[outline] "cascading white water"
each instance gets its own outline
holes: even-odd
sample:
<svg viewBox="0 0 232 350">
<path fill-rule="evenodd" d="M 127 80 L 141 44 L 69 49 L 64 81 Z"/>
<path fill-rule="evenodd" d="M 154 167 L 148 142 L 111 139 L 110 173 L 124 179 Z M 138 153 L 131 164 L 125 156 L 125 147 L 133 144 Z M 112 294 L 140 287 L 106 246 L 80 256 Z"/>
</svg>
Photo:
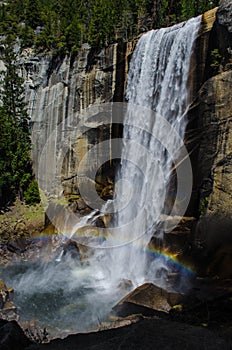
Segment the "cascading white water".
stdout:
<svg viewBox="0 0 232 350">
<path fill-rule="evenodd" d="M 121 203 L 127 202 L 125 208 L 119 210 L 115 218 L 113 233 L 109 239 L 120 247 L 110 250 L 108 264 L 111 270 L 111 278 L 116 282 L 122 278 L 131 279 L 136 286 L 148 278 L 146 271 L 146 248 L 157 225 L 163 210 L 172 162 L 183 141 L 187 121 L 186 114 L 190 101 L 189 90 L 187 85 L 190 67 L 192 49 L 199 29 L 201 16 L 171 27 L 158 30 L 153 30 L 142 36 L 138 43 L 130 64 L 127 92 L 127 98 L 129 102 L 124 124 L 124 130 L 121 168 L 116 185 L 116 200 Z M 150 275 L 155 273 L 149 266 Z"/>
</svg>

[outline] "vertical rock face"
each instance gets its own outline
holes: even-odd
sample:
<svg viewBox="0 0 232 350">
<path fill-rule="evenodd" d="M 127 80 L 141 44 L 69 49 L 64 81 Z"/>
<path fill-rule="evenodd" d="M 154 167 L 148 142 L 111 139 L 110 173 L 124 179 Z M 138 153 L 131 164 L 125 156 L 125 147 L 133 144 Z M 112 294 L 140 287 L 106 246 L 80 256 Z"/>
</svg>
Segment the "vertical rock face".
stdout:
<svg viewBox="0 0 232 350">
<path fill-rule="evenodd" d="M 202 257 L 202 267 L 206 262 L 205 272 L 228 278 L 232 276 L 231 263 L 232 239 L 231 223 L 232 203 L 232 111 L 231 93 L 232 89 L 232 37 L 231 26 L 232 6 L 231 1 L 222 1 L 216 13 L 210 11 L 203 16 L 202 34 L 199 38 L 197 59 L 198 65 L 198 76 L 195 83 L 195 97 L 190 114 L 190 122 L 187 137 L 190 141 L 191 156 L 194 176 L 194 183 L 192 199 L 190 210 L 191 215 L 199 217 L 194 234 L 196 243 L 201 247 Z"/>
<path fill-rule="evenodd" d="M 199 176 L 201 215 L 204 210 L 203 206 L 205 200 L 205 205 L 208 204 L 208 212 L 229 214 L 232 213 L 232 124 L 232 103 L 231 99 L 232 83 L 232 70 L 218 74 L 206 81 L 199 91 L 198 99 L 200 104 L 199 107 L 202 118 L 198 119 L 201 132 L 201 141 L 199 147 L 198 161 L 199 171 L 198 176 Z"/>
<path fill-rule="evenodd" d="M 232 40 L 228 18 L 232 12 L 232 6 L 225 5 L 220 7 L 217 12 L 211 10 L 203 16 L 202 32 L 198 42 L 200 54 L 196 59 L 199 63 L 198 76 L 195 85 L 196 90 L 194 103 L 191 110 L 190 117 L 190 133 L 194 140 L 192 144 L 194 148 L 192 158 L 193 169 L 195 177 L 193 195 L 194 200 L 193 209 L 193 215 L 204 215 L 208 209 L 208 213 L 216 213 L 231 214 L 232 210 L 232 198 L 231 175 L 232 171 L 231 154 L 232 145 L 231 130 L 231 113 L 232 107 L 230 98 L 232 85 L 232 56 L 231 52 Z"/>
<path fill-rule="evenodd" d="M 100 52 L 97 56 L 93 55 L 87 44 L 83 46 L 76 56 L 53 57 L 49 56 L 37 57 L 30 52 L 25 52 L 20 62 L 26 86 L 26 99 L 28 103 L 31 120 L 34 171 L 38 177 L 40 185 L 44 191 L 57 195 L 61 192 L 77 193 L 77 182 L 75 176 L 78 166 L 82 166 L 79 172 L 84 174 L 86 169 L 90 164 L 80 161 L 95 143 L 107 140 L 110 144 L 111 120 L 106 121 L 105 125 L 98 125 L 98 120 L 91 115 L 84 118 L 83 113 L 88 107 L 104 103 L 123 100 L 125 67 L 124 61 L 126 45 L 114 44 Z M 75 142 L 70 140 L 70 131 L 77 129 L 80 133 Z M 86 134 L 83 130 L 91 118 L 91 126 Z M 60 152 L 62 148 L 66 148 L 61 156 Z M 110 145 L 104 148 L 110 149 Z M 97 151 L 101 152 L 101 146 Z"/>
</svg>

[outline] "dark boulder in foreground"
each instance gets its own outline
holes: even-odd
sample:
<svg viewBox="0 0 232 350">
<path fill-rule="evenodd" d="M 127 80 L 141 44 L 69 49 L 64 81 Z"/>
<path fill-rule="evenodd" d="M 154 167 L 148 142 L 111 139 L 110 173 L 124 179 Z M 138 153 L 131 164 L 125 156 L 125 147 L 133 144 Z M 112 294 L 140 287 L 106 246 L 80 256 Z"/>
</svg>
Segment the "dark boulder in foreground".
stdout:
<svg viewBox="0 0 232 350">
<path fill-rule="evenodd" d="M 231 345 L 227 341 L 204 328 L 174 322 L 166 320 L 156 319 L 143 319 L 137 323 L 125 327 L 86 334 L 71 335 L 64 339 L 56 339 L 47 344 L 29 346 L 26 350 L 106 350 L 131 350 L 154 350 L 158 349 L 167 350 L 181 350 L 185 349 L 192 350 L 227 350 L 231 349 Z"/>
<path fill-rule="evenodd" d="M 0 349 L 3 350 L 23 350 L 31 343 L 24 333 L 23 331 L 17 323 L 16 321 L 11 321 L 9 322 L 5 320 L 0 320 Z"/>
</svg>

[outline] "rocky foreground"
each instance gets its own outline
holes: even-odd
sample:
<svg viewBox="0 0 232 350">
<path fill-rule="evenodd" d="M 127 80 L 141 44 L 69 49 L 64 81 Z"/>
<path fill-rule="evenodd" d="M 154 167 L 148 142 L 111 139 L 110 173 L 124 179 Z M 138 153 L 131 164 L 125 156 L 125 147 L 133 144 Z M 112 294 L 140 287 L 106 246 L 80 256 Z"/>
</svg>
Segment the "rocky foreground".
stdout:
<svg viewBox="0 0 232 350">
<path fill-rule="evenodd" d="M 197 278 L 193 281 L 192 287 L 188 294 L 184 295 L 164 290 L 150 283 L 146 283 L 132 291 L 130 281 L 123 281 L 121 287 L 130 293 L 118 303 L 112 310 L 112 322 L 99 325 L 99 329 L 90 333 L 70 335 L 63 339 L 54 339 L 49 341 L 49 336 L 45 331 L 32 326 L 29 330 L 20 321 L 20 316 L 14 303 L 14 291 L 2 281 L 0 281 L 0 350 L 22 350 L 45 349 L 64 350 L 79 349 L 83 350 L 126 349 L 191 349 L 216 349 L 232 349 L 232 284 L 230 278 L 219 279 L 215 274 L 214 277 Z M 19 214 L 12 209 L 2 222 L 2 235 L 1 246 L 1 264 L 6 266 L 14 261 L 24 259 L 32 261 L 46 257 L 51 259 L 60 254 L 61 249 L 73 259 L 85 264 L 87 257 L 92 252 L 83 249 L 84 246 L 71 240 L 65 240 L 56 235 L 51 235 L 46 231 L 51 229 L 50 221 L 43 232 L 38 233 L 43 227 L 41 219 L 41 229 L 32 228 L 28 234 L 29 229 L 21 219 L 20 219 L 22 207 Z M 31 216 L 38 215 L 38 209 L 35 208 Z M 56 337 L 62 337 L 61 333 Z"/>
<path fill-rule="evenodd" d="M 93 332 L 70 335 L 64 339 L 54 339 L 47 343 L 46 333 L 34 334 L 26 329 L 22 330 L 16 321 L 0 320 L 0 350 L 41 350 L 45 349 L 56 350 L 73 350 L 79 349 L 83 350 L 134 349 L 142 350 L 155 349 L 182 349 L 227 350 L 232 349 L 232 322 L 231 318 L 232 304 L 232 292 L 231 281 L 198 280 L 186 296 L 176 293 L 168 292 L 150 283 L 146 283 L 132 291 L 114 307 L 114 321 L 101 325 L 100 329 Z"/>
<path fill-rule="evenodd" d="M 162 319 L 148 318 L 142 317 L 137 323 L 124 327 L 85 334 L 71 335 L 64 339 L 56 339 L 47 344 L 32 344 L 26 337 L 15 321 L 10 322 L 4 321 L 0 321 L 0 342 L 2 350 L 37 350 L 41 349 L 60 350 L 72 350 L 76 349 L 87 350 L 109 350 L 136 349 L 140 350 L 159 349 L 168 349 L 176 350 L 183 349 L 196 350 L 194 349 L 205 350 L 228 350 L 232 348 L 231 342 L 202 327 L 198 327 Z"/>
</svg>

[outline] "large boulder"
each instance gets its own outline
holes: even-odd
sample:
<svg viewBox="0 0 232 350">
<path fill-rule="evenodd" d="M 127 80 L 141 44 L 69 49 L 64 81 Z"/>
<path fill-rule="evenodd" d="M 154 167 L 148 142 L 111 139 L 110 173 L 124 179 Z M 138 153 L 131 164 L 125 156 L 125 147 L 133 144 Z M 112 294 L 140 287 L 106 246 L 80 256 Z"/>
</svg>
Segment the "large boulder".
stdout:
<svg viewBox="0 0 232 350">
<path fill-rule="evenodd" d="M 116 314 L 123 317 L 132 314 L 140 313 L 144 315 L 153 315 L 163 313 L 168 313 L 174 305 L 179 303 L 182 298 L 182 295 L 177 293 L 167 291 L 151 283 L 145 283 L 134 290 L 121 300 L 113 309 Z"/>
</svg>

